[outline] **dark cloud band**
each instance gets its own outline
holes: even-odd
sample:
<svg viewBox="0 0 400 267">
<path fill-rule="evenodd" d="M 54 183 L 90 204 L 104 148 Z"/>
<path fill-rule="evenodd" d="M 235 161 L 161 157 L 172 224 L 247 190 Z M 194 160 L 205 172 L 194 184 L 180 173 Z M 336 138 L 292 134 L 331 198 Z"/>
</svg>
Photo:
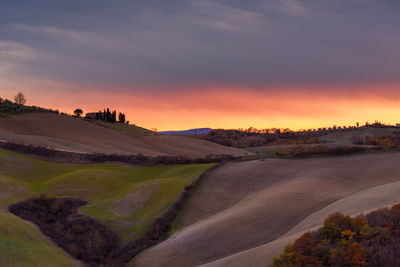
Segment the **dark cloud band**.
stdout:
<svg viewBox="0 0 400 267">
<path fill-rule="evenodd" d="M 0 2 L 0 74 L 9 74 L 67 82 L 119 85 L 129 88 L 190 88 L 194 85 L 230 85 L 263 88 L 277 86 L 338 85 L 364 83 L 400 83 L 400 38 L 397 27 L 400 23 L 398 1 L 380 0 L 333 1 L 323 0 L 301 1 L 297 0 L 263 1 L 259 0 L 241 1 L 236 0 L 228 1 L 113 1 L 109 0 L 33 1 L 28 0 L 14 1 L 5 0 Z"/>
</svg>

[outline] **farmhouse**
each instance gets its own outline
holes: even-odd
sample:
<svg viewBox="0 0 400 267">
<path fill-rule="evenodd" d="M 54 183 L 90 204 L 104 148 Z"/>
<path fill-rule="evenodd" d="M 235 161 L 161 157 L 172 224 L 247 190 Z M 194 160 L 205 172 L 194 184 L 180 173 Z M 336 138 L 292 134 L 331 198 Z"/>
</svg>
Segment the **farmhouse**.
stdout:
<svg viewBox="0 0 400 267">
<path fill-rule="evenodd" d="M 91 113 L 86 113 L 85 118 L 91 119 L 95 120 L 93 119 L 96 119 L 96 114 L 98 113 L 94 112 L 89 112 Z"/>
</svg>

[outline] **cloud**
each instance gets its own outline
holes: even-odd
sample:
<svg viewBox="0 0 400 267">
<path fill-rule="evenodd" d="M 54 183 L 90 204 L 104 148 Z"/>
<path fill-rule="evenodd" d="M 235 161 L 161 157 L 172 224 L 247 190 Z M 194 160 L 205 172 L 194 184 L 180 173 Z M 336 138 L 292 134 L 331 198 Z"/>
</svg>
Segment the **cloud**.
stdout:
<svg viewBox="0 0 400 267">
<path fill-rule="evenodd" d="M 7 41 L 0 41 L 0 77 L 9 77 L 14 76 L 14 71 L 22 64 L 28 64 L 34 61 L 36 57 L 35 50 L 28 46 L 21 44 L 17 42 Z"/>
<path fill-rule="evenodd" d="M 262 90 L 285 87 L 308 86 L 317 88 L 326 85 L 342 85 L 384 83 L 396 84 L 400 82 L 400 37 L 397 33 L 400 20 L 398 15 L 399 5 L 396 1 L 385 0 L 345 1 L 312 0 L 246 1 L 211 0 L 163 1 L 150 0 L 146 1 L 74 0 L 58 3 L 48 0 L 33 1 L 25 0 L 16 2 L 5 0 L 0 3 L 0 43 L 13 45 L 14 56 L 2 61 L 2 68 L 12 69 L 15 75 L 59 82 L 91 84 L 94 90 L 100 85 L 124 88 L 128 91 L 136 91 L 153 89 L 164 90 L 190 90 L 195 87 L 238 86 Z M 34 57 L 21 59 L 25 52 Z"/>
<path fill-rule="evenodd" d="M 281 0 L 282 5 L 283 7 L 283 11 L 289 14 L 295 15 L 298 16 L 305 16 L 307 13 L 300 1 L 296 0 Z"/>
</svg>

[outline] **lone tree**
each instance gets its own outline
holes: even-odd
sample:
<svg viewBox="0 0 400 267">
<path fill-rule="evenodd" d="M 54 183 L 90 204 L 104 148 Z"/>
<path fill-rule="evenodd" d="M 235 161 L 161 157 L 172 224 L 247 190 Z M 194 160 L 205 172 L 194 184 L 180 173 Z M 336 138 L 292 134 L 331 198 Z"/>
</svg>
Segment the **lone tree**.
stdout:
<svg viewBox="0 0 400 267">
<path fill-rule="evenodd" d="M 16 96 L 15 94 L 14 101 L 15 99 L 15 103 L 22 105 L 24 105 L 25 104 L 27 100 L 25 96 L 22 92 L 19 92 Z"/>
<path fill-rule="evenodd" d="M 75 108 L 74 113 L 76 117 L 80 117 L 82 115 L 83 111 L 79 108 L 77 109 L 76 110 Z"/>
</svg>

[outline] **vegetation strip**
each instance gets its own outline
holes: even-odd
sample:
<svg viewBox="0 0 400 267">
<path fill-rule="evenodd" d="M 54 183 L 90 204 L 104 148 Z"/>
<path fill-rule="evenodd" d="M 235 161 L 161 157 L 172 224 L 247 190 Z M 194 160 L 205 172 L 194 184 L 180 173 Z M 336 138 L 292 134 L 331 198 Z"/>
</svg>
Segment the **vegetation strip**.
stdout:
<svg viewBox="0 0 400 267">
<path fill-rule="evenodd" d="M 30 155 L 34 155 L 48 159 L 69 163 L 94 163 L 119 162 L 145 166 L 184 164 L 218 163 L 224 161 L 244 161 L 260 159 L 264 158 L 262 155 L 237 156 L 226 155 L 216 156 L 209 156 L 201 158 L 195 158 L 176 156 L 161 156 L 153 157 L 140 154 L 133 155 L 101 154 L 97 153 L 89 154 L 58 150 L 41 146 L 21 144 L 6 141 L 0 143 L 0 147 L 12 151 Z M 276 151 L 274 155 L 265 158 L 304 158 L 328 156 L 343 156 L 368 152 L 376 152 L 389 150 L 377 147 L 371 148 L 358 146 L 332 147 L 322 145 L 308 147 L 306 146 L 294 146 Z"/>
<path fill-rule="evenodd" d="M 14 103 L 6 99 L 4 101 L 0 96 L 0 116 L 3 117 L 7 117 L 7 115 L 12 115 L 26 113 L 38 112 L 45 113 L 50 113 L 59 114 L 59 111 L 57 110 L 48 109 L 40 107 L 35 106 L 31 106 L 23 105 L 26 103 L 23 101 L 18 101 Z M 20 94 L 22 93 L 19 93 L 16 97 Z M 17 102 L 21 102 L 22 103 L 17 103 Z"/>
<path fill-rule="evenodd" d="M 279 151 L 276 151 L 276 156 L 280 157 L 289 158 L 305 158 L 323 156 L 344 156 L 359 153 L 371 151 L 378 151 L 380 148 L 369 148 L 357 146 L 333 147 L 322 145 L 318 145 L 316 146 L 294 146 L 288 147 Z"/>
<path fill-rule="evenodd" d="M 195 189 L 205 177 L 207 175 L 222 164 L 222 161 L 218 164 L 213 166 L 200 175 L 194 182 L 186 187 L 178 199 L 172 206 L 163 216 L 156 219 L 148 231 L 139 239 L 132 241 L 121 247 L 121 242 L 118 236 L 110 230 L 103 224 L 87 216 L 83 215 L 78 212 L 78 208 L 88 203 L 84 200 L 68 198 L 56 198 L 46 195 L 14 204 L 9 207 L 10 212 L 26 220 L 31 221 L 37 225 L 41 231 L 52 239 L 57 245 L 61 247 L 77 259 L 81 260 L 90 266 L 123 266 L 142 251 L 159 243 L 167 238 L 173 223 L 183 206 Z"/>
<path fill-rule="evenodd" d="M 222 161 L 226 161 L 238 159 L 239 158 L 229 155 L 225 155 L 215 156 L 211 155 L 203 158 L 193 158 L 181 156 L 158 156 L 154 157 L 148 156 L 142 154 L 130 155 L 106 154 L 92 153 L 94 154 L 88 154 L 57 150 L 41 146 L 22 144 L 10 142 L 0 143 L 0 147 L 12 151 L 25 154 L 34 155 L 45 158 L 51 159 L 57 161 L 57 160 L 70 163 L 86 163 L 122 162 L 136 165 L 153 166 L 162 164 L 165 165 L 203 163 L 217 163 Z"/>
</svg>

